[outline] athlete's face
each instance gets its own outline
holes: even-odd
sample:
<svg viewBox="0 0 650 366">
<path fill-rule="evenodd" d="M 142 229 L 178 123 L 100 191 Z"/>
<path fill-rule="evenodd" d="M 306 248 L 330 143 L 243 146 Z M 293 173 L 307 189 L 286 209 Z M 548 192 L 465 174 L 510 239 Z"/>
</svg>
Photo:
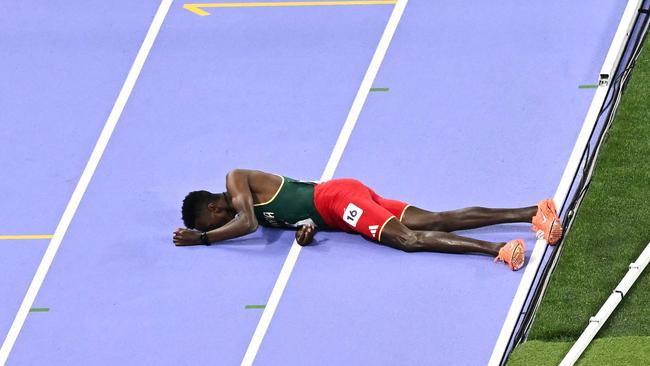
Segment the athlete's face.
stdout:
<svg viewBox="0 0 650 366">
<path fill-rule="evenodd" d="M 210 203 L 202 212 L 197 218 L 195 222 L 195 226 L 197 230 L 202 231 L 208 231 L 213 230 L 220 227 L 224 225 L 231 220 L 234 216 L 227 207 L 222 207 L 217 203 Z"/>
</svg>

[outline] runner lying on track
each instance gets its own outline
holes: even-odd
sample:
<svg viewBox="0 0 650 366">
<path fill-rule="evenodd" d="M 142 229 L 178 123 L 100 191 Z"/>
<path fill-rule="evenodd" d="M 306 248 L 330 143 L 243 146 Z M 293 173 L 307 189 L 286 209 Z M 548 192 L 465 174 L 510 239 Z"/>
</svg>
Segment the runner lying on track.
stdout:
<svg viewBox="0 0 650 366">
<path fill-rule="evenodd" d="M 253 170 L 235 169 L 226 176 L 226 192 L 216 194 L 206 191 L 190 192 L 183 201 L 182 213 L 184 224 L 189 229 L 179 228 L 174 232 L 173 241 L 177 246 L 208 244 L 242 236 L 256 231 L 259 224 L 274 227 L 297 228 L 296 238 L 297 243 L 304 246 L 311 242 L 317 230 L 339 230 L 358 233 L 369 239 L 406 252 L 425 251 L 455 253 L 482 253 L 495 256 L 495 261 L 504 261 L 513 270 L 521 269 L 525 260 L 525 242 L 521 238 L 504 243 L 488 242 L 455 235 L 452 231 L 504 223 L 523 222 L 532 222 L 532 229 L 542 236 L 551 244 L 555 244 L 562 236 L 562 227 L 553 201 L 549 199 L 541 201 L 535 206 L 511 209 L 497 209 L 474 207 L 444 212 L 430 212 L 400 201 L 383 198 L 357 180 L 351 179 L 336 179 L 320 183 L 298 181 L 290 178 Z"/>
</svg>

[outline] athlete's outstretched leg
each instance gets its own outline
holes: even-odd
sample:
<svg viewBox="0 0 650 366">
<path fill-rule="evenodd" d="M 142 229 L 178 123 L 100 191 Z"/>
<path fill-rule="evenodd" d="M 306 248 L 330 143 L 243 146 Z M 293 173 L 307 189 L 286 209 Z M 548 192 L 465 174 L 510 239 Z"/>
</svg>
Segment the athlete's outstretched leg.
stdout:
<svg viewBox="0 0 650 366">
<path fill-rule="evenodd" d="M 507 243 L 494 243 L 460 236 L 440 231 L 420 231 L 412 230 L 396 219 L 390 219 L 385 225 L 380 235 L 380 242 L 394 248 L 409 252 L 423 251 L 453 253 L 480 253 L 497 256 L 500 249 Z"/>
<path fill-rule="evenodd" d="M 496 208 L 472 207 L 452 211 L 438 212 L 430 212 L 410 205 L 406 210 L 402 219 L 402 223 L 411 230 L 423 230 L 449 232 L 459 230 L 476 228 L 496 224 L 520 222 L 526 222 L 530 223 L 537 210 L 537 206 L 511 209 Z"/>
</svg>

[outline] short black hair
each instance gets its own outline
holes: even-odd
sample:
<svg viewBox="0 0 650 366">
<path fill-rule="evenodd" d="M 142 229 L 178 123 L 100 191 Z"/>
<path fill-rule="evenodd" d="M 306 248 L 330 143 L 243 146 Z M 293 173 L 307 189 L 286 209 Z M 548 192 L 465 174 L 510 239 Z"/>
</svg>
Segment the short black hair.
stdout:
<svg viewBox="0 0 650 366">
<path fill-rule="evenodd" d="M 186 227 L 190 229 L 195 229 L 195 221 L 202 210 L 210 203 L 217 200 L 221 197 L 221 194 L 216 194 L 203 190 L 190 192 L 183 201 L 182 212 L 182 218 Z"/>
</svg>

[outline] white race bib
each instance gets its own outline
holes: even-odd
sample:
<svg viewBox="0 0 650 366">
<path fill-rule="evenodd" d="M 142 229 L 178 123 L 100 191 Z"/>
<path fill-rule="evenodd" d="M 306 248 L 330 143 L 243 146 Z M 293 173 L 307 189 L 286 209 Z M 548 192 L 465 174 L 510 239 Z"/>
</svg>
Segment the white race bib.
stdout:
<svg viewBox="0 0 650 366">
<path fill-rule="evenodd" d="M 358 221 L 362 215 L 363 214 L 363 210 L 354 204 L 350 202 L 345 210 L 343 217 L 344 221 L 354 227 L 356 227 Z"/>
</svg>

